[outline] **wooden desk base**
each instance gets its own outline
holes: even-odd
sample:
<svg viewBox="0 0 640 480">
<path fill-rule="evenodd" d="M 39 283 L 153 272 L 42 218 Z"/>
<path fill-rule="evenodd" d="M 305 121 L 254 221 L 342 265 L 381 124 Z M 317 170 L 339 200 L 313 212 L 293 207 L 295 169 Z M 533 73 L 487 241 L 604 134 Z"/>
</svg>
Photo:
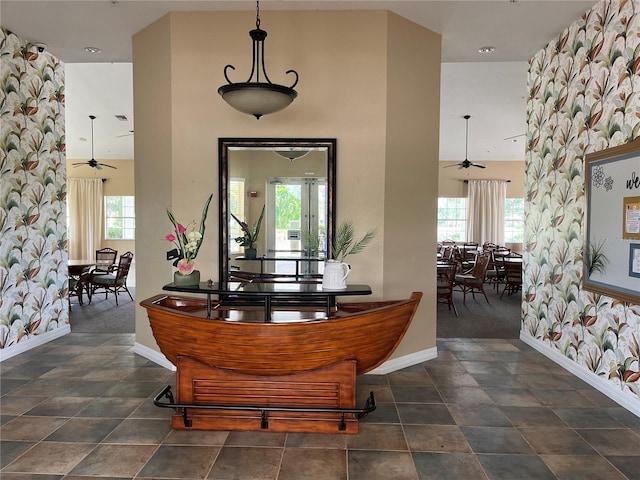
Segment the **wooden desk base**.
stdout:
<svg viewBox="0 0 640 480">
<path fill-rule="evenodd" d="M 343 361 L 333 366 L 301 374 L 278 376 L 245 375 L 206 365 L 186 356 L 179 356 L 177 367 L 177 402 L 181 404 L 239 406 L 265 405 L 277 407 L 332 408 L 354 409 L 356 400 L 356 361 Z M 172 428 L 178 429 L 256 431 L 322 433 L 341 433 L 358 434 L 358 419 L 354 413 L 344 413 L 344 430 L 340 430 L 341 414 L 334 412 L 267 411 L 266 416 L 267 428 L 261 412 L 249 410 L 212 410 L 192 408 L 187 414 L 192 426 L 185 426 L 185 419 L 180 411 L 176 411 L 172 420 Z"/>
</svg>

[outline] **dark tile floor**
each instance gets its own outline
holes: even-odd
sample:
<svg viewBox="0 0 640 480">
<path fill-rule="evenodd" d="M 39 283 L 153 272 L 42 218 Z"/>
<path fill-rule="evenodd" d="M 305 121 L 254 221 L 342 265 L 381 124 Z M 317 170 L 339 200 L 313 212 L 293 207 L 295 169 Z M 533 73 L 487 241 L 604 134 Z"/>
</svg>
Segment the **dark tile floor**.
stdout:
<svg viewBox="0 0 640 480">
<path fill-rule="evenodd" d="M 163 387 L 174 382 L 174 374 L 133 353 L 133 334 L 101 334 L 73 333 L 1 363 L 1 476 L 3 480 L 116 478 L 332 480 L 472 479 L 640 479 L 640 419 L 518 340 L 444 339 L 438 341 L 439 358 L 384 376 L 363 376 L 358 379 L 359 406 L 370 391 L 374 391 L 379 408 L 361 422 L 359 435 L 284 434 L 260 432 L 171 431 L 168 410 L 155 407 L 150 398 Z"/>
</svg>

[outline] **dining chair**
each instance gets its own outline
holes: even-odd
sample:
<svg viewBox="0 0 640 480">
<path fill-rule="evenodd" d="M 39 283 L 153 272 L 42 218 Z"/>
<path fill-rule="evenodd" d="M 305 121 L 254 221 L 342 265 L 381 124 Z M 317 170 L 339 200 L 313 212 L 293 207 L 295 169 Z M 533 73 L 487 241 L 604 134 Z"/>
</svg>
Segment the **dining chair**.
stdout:
<svg viewBox="0 0 640 480">
<path fill-rule="evenodd" d="M 92 271 L 90 280 L 91 288 L 91 295 L 88 300 L 90 304 L 93 295 L 97 290 L 105 290 L 105 299 L 107 299 L 109 291 L 115 295 L 116 305 L 118 305 L 118 296 L 119 292 L 123 291 L 127 293 L 133 302 L 133 298 L 127 286 L 127 279 L 133 259 L 133 253 L 129 251 L 120 256 L 116 269 L 113 273 L 104 273 Z"/>
<path fill-rule="evenodd" d="M 437 303 L 442 303 L 448 305 L 449 310 L 453 309 L 456 316 L 459 316 L 453 298 L 453 293 L 455 278 L 458 267 L 457 262 L 451 261 L 447 261 L 440 264 L 437 269 L 438 276 L 437 281 Z"/>
<path fill-rule="evenodd" d="M 498 250 L 489 250 L 490 260 L 487 268 L 486 279 L 487 282 L 494 285 L 497 293 L 499 292 L 499 287 L 504 281 L 505 276 L 504 263 L 504 256 L 500 254 Z"/>
<path fill-rule="evenodd" d="M 477 257 L 474 268 L 468 273 L 455 274 L 455 286 L 460 288 L 463 293 L 463 304 L 466 304 L 466 294 L 470 292 L 475 300 L 475 292 L 481 292 L 484 296 L 487 302 L 490 303 L 484 289 L 484 285 L 486 277 L 487 268 L 490 260 L 490 252 L 484 252 Z"/>
<path fill-rule="evenodd" d="M 505 279 L 504 288 L 500 297 L 502 298 L 506 291 L 510 295 L 517 292 L 521 290 L 522 286 L 522 261 L 504 261 L 505 273 Z"/>
<path fill-rule="evenodd" d="M 110 273 L 114 271 L 118 253 L 118 251 L 108 247 L 96 250 L 96 259 L 95 266 L 92 272 Z"/>
</svg>

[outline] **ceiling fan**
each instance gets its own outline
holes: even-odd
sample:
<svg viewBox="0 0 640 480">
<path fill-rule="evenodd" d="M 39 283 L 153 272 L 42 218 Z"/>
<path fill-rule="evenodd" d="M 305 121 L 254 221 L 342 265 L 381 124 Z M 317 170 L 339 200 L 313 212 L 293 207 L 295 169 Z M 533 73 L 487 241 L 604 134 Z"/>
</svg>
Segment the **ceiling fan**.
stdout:
<svg viewBox="0 0 640 480">
<path fill-rule="evenodd" d="M 472 166 L 480 168 L 486 168 L 486 165 L 479 163 L 472 162 L 468 160 L 468 122 L 470 118 L 470 115 L 466 115 L 463 117 L 466 121 L 466 126 L 465 149 L 465 160 L 459 163 L 451 165 L 448 165 L 443 168 L 457 166 L 461 169 L 465 168 L 464 169 L 468 168 Z"/>
<path fill-rule="evenodd" d="M 83 165 L 87 165 L 100 171 L 103 167 L 113 168 L 114 169 L 118 168 L 107 164 L 100 163 L 94 159 L 94 131 L 93 127 L 94 121 L 96 117 L 93 115 L 88 115 L 91 120 L 91 158 L 88 162 L 83 162 L 73 163 L 74 168 Z"/>
</svg>

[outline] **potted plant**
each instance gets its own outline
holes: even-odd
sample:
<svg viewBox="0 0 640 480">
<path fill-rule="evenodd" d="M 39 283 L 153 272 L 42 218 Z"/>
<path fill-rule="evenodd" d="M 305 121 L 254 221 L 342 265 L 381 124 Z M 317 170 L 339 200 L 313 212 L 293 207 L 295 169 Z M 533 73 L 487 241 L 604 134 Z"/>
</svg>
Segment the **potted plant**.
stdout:
<svg viewBox="0 0 640 480">
<path fill-rule="evenodd" d="M 231 214 L 232 218 L 237 222 L 243 231 L 243 235 L 235 238 L 235 241 L 239 244 L 244 247 L 245 258 L 250 259 L 255 259 L 257 255 L 257 251 L 255 246 L 260 232 L 265 210 L 265 206 L 263 205 L 261 213 L 258 220 L 252 229 L 249 229 L 247 223 L 242 221 L 232 213 Z"/>
<path fill-rule="evenodd" d="M 200 279 L 199 271 L 195 269 L 195 265 L 194 261 L 198 253 L 204 237 L 205 229 L 205 222 L 208 212 L 209 205 L 212 199 L 213 193 L 208 198 L 203 209 L 202 215 L 198 229 L 196 230 L 196 225 L 194 220 L 185 226 L 177 221 L 171 210 L 167 207 L 167 214 L 174 228 L 174 232 L 166 235 L 165 239 L 175 245 L 175 248 L 167 252 L 166 256 L 167 260 L 173 260 L 173 265 L 177 267 L 178 271 L 174 273 L 174 284 L 187 285 L 198 284 Z"/>
<path fill-rule="evenodd" d="M 375 229 L 367 231 L 361 239 L 356 240 L 354 227 L 352 222 L 348 221 L 341 223 L 338 228 L 332 245 L 331 258 L 325 263 L 325 267 L 322 285 L 323 289 L 332 290 L 338 290 L 346 288 L 346 279 L 350 272 L 350 266 L 343 262 L 347 256 L 359 253 L 363 251 L 375 237 L 377 232 Z"/>
</svg>

